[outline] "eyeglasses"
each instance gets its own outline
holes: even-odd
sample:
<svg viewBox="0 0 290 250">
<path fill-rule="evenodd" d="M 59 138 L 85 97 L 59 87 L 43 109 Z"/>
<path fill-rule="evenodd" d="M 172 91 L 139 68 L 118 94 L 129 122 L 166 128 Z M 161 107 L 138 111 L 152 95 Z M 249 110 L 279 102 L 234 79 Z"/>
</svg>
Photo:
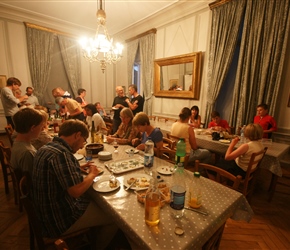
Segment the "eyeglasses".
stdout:
<svg viewBox="0 0 290 250">
<path fill-rule="evenodd" d="M 83 137 L 84 141 L 83 143 L 84 145 L 87 144 L 87 138 Z"/>
</svg>

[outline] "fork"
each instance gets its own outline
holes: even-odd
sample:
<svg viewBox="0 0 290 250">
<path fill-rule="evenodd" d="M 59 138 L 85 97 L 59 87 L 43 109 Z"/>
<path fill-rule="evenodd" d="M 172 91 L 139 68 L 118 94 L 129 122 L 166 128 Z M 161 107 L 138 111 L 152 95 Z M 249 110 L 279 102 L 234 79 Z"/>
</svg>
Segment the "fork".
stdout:
<svg viewBox="0 0 290 250">
<path fill-rule="evenodd" d="M 135 179 L 125 190 L 127 191 L 129 189 L 137 182 L 137 179 Z"/>
</svg>

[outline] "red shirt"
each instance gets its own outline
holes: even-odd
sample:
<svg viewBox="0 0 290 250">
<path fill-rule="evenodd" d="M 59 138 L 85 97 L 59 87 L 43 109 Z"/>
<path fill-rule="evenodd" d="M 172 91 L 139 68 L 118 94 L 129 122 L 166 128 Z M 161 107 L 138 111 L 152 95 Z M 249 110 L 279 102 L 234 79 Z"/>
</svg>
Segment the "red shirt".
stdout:
<svg viewBox="0 0 290 250">
<path fill-rule="evenodd" d="M 208 128 L 215 127 L 215 126 L 219 126 L 223 128 L 228 129 L 229 127 L 229 126 L 226 120 L 222 120 L 222 118 L 219 123 L 220 124 L 217 124 L 213 121 L 212 121 L 209 123 Z"/>
<path fill-rule="evenodd" d="M 254 117 L 254 123 L 259 124 L 260 124 L 263 129 L 263 130 L 267 130 L 276 131 L 277 130 L 277 126 L 276 122 L 273 117 L 267 114 L 263 117 L 257 116 Z M 264 133 L 263 138 L 269 138 L 269 133 Z"/>
</svg>

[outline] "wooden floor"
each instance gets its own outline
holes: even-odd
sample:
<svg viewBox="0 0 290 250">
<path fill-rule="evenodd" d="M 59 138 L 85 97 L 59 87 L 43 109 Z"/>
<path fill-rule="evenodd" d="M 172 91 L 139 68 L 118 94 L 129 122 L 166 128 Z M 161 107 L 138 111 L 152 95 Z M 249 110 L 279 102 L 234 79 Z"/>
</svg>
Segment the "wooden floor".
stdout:
<svg viewBox="0 0 290 250">
<path fill-rule="evenodd" d="M 268 197 L 267 186 L 270 180 L 270 174 L 267 170 L 261 172 L 253 198 L 251 205 L 255 214 L 250 223 L 239 221 L 228 220 L 224 231 L 220 247 L 220 250 L 232 249 L 236 250 L 253 249 L 290 249 L 290 190 L 288 195 L 277 193 L 276 192 L 271 203 L 267 201 Z M 12 185 L 10 185 L 11 191 L 9 195 L 5 195 L 4 190 L 2 171 L 0 177 L 0 249 L 15 250 L 22 250 L 29 249 L 29 233 L 27 219 L 25 212 L 20 213 L 17 206 L 14 203 Z M 9 145 L 8 142 L 5 141 L 5 145 Z M 4 139 L 0 135 L 0 140 Z"/>
</svg>

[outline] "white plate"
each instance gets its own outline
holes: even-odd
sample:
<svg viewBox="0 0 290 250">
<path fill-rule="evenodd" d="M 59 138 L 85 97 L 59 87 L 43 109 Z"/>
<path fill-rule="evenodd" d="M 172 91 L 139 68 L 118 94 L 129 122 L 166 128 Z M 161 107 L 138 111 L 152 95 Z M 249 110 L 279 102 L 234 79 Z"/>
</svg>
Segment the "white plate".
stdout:
<svg viewBox="0 0 290 250">
<path fill-rule="evenodd" d="M 157 172 L 164 175 L 171 175 L 172 173 L 173 167 L 165 166 L 161 166 L 157 168 Z"/>
<path fill-rule="evenodd" d="M 139 153 L 139 150 L 135 149 L 134 151 L 134 155 L 135 154 Z M 131 149 L 126 149 L 125 152 L 129 154 L 129 153 Z"/>
<path fill-rule="evenodd" d="M 119 108 L 112 107 L 113 110 L 118 110 Z"/>
<path fill-rule="evenodd" d="M 230 140 L 222 139 L 220 139 L 219 142 L 229 144 L 230 142 Z"/>
<path fill-rule="evenodd" d="M 106 176 L 103 176 L 97 181 L 93 184 L 93 187 L 96 191 L 101 192 L 110 192 L 115 190 L 119 188 L 120 187 L 120 183 L 116 178 L 117 184 L 117 186 L 112 188 L 111 188 L 109 184 L 110 176 L 108 175 L 104 175 Z"/>
<path fill-rule="evenodd" d="M 74 156 L 79 162 L 81 160 L 85 157 L 81 154 L 75 153 Z"/>
<path fill-rule="evenodd" d="M 132 178 L 136 178 L 139 180 L 131 187 L 130 188 L 130 189 L 135 190 L 143 190 L 148 189 L 150 181 L 151 178 L 152 180 L 152 177 L 146 174 L 132 174 L 124 177 L 124 181 L 123 185 L 126 187 L 129 187 L 130 185 L 127 181 Z M 148 185 L 144 186 L 143 187 L 138 185 L 138 183 L 145 183 L 147 184 L 148 182 Z M 147 181 L 145 182 L 140 180 L 143 178 L 146 178 Z"/>
</svg>

